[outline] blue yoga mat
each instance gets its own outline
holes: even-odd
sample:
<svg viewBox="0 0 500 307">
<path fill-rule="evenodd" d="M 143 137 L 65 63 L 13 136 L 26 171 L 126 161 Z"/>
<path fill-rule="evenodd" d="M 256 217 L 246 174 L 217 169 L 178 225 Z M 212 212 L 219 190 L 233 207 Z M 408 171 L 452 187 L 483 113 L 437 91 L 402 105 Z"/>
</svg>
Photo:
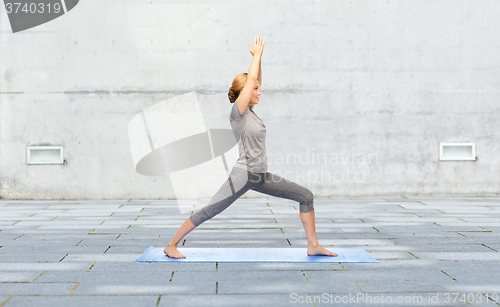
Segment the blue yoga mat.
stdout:
<svg viewBox="0 0 500 307">
<path fill-rule="evenodd" d="M 187 257 L 185 258 L 170 258 L 163 253 L 164 247 L 156 247 L 150 246 L 140 257 L 135 260 L 138 262 L 288 262 L 311 263 L 379 263 L 375 259 L 362 248 L 327 248 L 338 255 L 337 257 L 329 256 L 308 256 L 306 252 L 308 248 L 178 248 L 179 251 Z"/>
</svg>

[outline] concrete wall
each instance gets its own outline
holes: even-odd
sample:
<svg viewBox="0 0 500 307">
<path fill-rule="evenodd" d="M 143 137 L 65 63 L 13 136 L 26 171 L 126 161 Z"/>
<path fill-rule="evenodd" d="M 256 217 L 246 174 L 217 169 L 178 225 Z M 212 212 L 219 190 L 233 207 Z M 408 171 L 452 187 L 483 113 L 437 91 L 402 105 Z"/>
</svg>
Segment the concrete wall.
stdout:
<svg viewBox="0 0 500 307">
<path fill-rule="evenodd" d="M 107 1 L 85 0 L 66 15 L 32 29 L 12 34 L 4 6 L 0 7 L 0 197 L 7 199 L 82 199 L 175 198 L 169 177 L 146 177 L 135 172 L 130 151 L 127 127 L 129 120 L 140 111 L 161 101 L 196 90 L 207 128 L 229 128 L 227 90 L 235 74 L 247 71 L 251 61 L 248 46 L 257 34 L 264 37 L 262 98 L 255 111 L 266 123 L 269 170 L 310 188 L 317 197 L 345 197 L 403 195 L 497 195 L 500 191 L 499 171 L 500 59 L 500 1 L 489 0 L 375 1 L 369 0 L 313 1 L 147 1 L 133 0 Z M 64 145 L 66 165 L 26 165 L 26 145 Z M 478 159 L 472 162 L 439 162 L 439 142 L 475 141 Z M 245 196 L 263 196 L 254 191 Z"/>
</svg>

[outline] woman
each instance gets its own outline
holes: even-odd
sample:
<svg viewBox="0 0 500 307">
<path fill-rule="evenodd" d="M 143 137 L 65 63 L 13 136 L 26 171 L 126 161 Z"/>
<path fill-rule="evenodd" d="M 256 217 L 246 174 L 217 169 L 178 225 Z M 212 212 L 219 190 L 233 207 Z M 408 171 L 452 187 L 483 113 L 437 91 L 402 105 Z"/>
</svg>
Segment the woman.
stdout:
<svg viewBox="0 0 500 307">
<path fill-rule="evenodd" d="M 315 227 L 315 221 L 312 192 L 308 189 L 279 176 L 267 172 L 267 161 L 265 147 L 265 138 L 266 130 L 263 121 L 254 113 L 253 109 L 259 102 L 261 79 L 261 58 L 264 46 L 264 40 L 259 36 L 255 38 L 253 47 L 249 46 L 253 59 L 248 73 L 239 74 L 234 79 L 228 94 L 229 99 L 233 106 L 229 117 L 233 131 L 238 139 L 240 156 L 231 171 L 228 179 L 213 197 L 208 205 L 191 215 L 183 224 L 163 251 L 170 258 L 185 258 L 185 256 L 177 250 L 177 245 L 185 235 L 205 221 L 212 218 L 224 210 L 247 191 L 251 189 L 269 195 L 294 200 L 300 203 L 300 218 L 306 233 L 308 244 L 307 255 L 339 256 L 320 246 L 317 239 Z"/>
</svg>

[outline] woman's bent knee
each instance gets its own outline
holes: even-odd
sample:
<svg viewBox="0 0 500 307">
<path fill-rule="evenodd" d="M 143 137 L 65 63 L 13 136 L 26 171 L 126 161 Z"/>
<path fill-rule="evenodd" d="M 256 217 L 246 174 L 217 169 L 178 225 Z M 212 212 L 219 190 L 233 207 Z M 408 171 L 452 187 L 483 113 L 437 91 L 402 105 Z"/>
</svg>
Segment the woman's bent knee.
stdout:
<svg viewBox="0 0 500 307">
<path fill-rule="evenodd" d="M 207 220 L 212 218 L 203 211 L 204 208 L 203 208 L 198 211 L 194 213 L 189 217 L 192 223 L 197 227 L 201 224 Z"/>
<path fill-rule="evenodd" d="M 310 212 L 314 210 L 314 196 L 312 192 L 308 189 L 306 189 L 306 190 L 304 193 L 305 200 L 304 201 L 300 203 L 300 212 L 302 213 L 306 213 Z"/>
</svg>

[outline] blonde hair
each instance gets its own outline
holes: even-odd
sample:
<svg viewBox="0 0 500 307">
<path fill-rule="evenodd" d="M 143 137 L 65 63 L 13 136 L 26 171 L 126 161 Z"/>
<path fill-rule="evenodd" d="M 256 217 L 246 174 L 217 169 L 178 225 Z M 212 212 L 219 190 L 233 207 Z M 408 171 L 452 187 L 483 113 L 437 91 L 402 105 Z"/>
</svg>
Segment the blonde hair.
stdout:
<svg viewBox="0 0 500 307">
<path fill-rule="evenodd" d="M 229 89 L 228 96 L 230 103 L 234 103 L 238 97 L 245 84 L 247 80 L 247 73 L 241 73 L 236 76 L 233 80 L 232 85 Z"/>
</svg>

